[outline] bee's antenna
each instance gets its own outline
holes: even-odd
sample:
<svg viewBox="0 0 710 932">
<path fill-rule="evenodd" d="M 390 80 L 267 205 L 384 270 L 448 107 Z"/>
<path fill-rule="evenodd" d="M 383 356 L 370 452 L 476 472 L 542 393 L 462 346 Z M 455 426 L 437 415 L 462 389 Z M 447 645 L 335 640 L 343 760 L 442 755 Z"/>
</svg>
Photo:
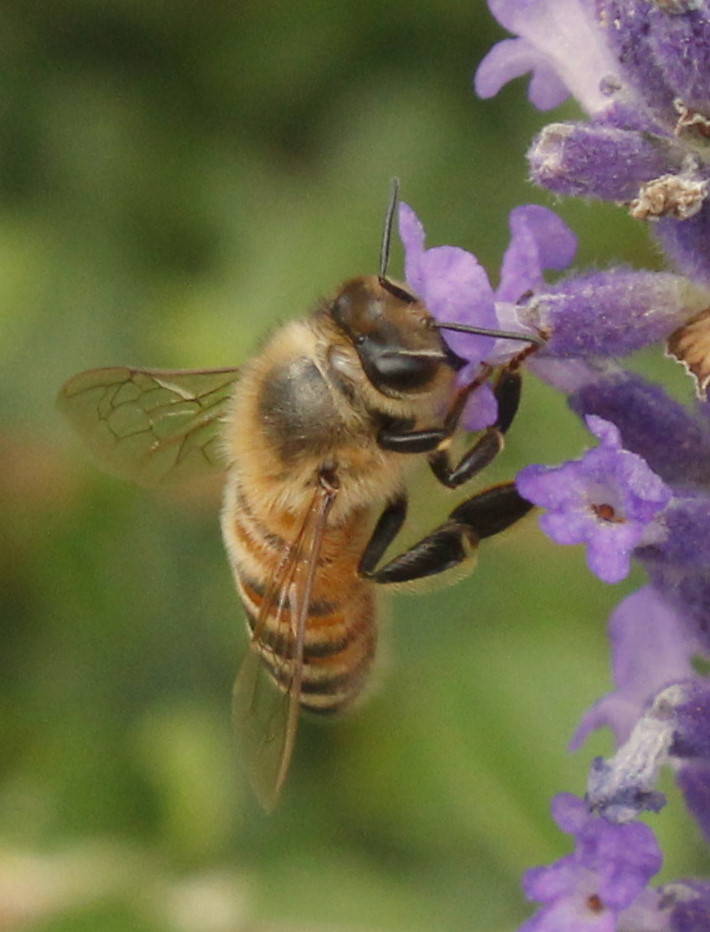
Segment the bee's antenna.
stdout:
<svg viewBox="0 0 710 932">
<path fill-rule="evenodd" d="M 385 218 L 380 254 L 380 259 L 379 276 L 381 280 L 386 279 L 387 269 L 389 261 L 391 241 L 391 235 L 395 211 L 399 194 L 399 178 L 392 178 L 391 189 L 391 194 Z"/>
<path fill-rule="evenodd" d="M 386 213 L 381 244 L 379 275 L 380 282 L 388 287 L 391 292 L 403 298 L 411 300 L 411 296 L 387 279 L 387 269 L 390 255 L 391 237 L 395 211 L 399 195 L 399 178 L 393 177 L 391 184 L 391 194 Z M 434 326 L 439 329 L 444 329 L 503 339 L 508 339 L 524 341 L 541 346 L 547 342 L 541 336 L 516 332 L 476 327 L 471 325 L 435 321 Z"/>
<path fill-rule="evenodd" d="M 493 337 L 501 339 L 509 339 L 529 342 L 536 345 L 543 346 L 546 342 L 544 338 L 538 335 L 529 334 L 525 334 L 518 332 L 498 330 L 473 326 L 464 324 L 434 321 L 434 326 L 438 329 L 444 329 L 473 334 Z"/>
</svg>

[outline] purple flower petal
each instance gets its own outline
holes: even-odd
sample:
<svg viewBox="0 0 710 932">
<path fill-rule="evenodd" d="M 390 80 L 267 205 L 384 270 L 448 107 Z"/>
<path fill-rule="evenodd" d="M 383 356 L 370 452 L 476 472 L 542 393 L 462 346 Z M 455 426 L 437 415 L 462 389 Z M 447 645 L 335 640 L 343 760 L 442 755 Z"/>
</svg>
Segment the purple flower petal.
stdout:
<svg viewBox="0 0 710 932">
<path fill-rule="evenodd" d="M 570 793 L 561 793 L 552 798 L 551 809 L 553 819 L 561 830 L 569 834 L 577 835 L 583 830 L 589 818 L 588 808 L 582 800 Z"/>
<path fill-rule="evenodd" d="M 569 95 L 569 91 L 549 61 L 545 53 L 541 52 L 523 38 L 502 40 L 493 47 L 481 62 L 475 74 L 474 87 L 478 96 L 484 99 L 495 96 L 504 85 L 514 79 L 528 73 L 532 75 L 529 87 L 529 100 L 541 111 L 552 109 L 562 103 Z"/>
<path fill-rule="evenodd" d="M 512 209 L 509 218 L 511 240 L 503 259 L 500 284 L 496 292 L 496 300 L 516 302 L 527 292 L 539 290 L 544 283 L 543 273 L 545 269 L 563 270 L 573 261 L 577 246 L 577 238 L 559 216 L 546 208 L 535 205 L 526 205 Z"/>
<path fill-rule="evenodd" d="M 698 282 L 710 287 L 710 204 L 706 201 L 701 210 L 691 218 L 681 221 L 673 217 L 662 217 L 655 226 L 655 232 L 664 249 L 679 270 Z"/>
<path fill-rule="evenodd" d="M 624 525 L 619 528 L 603 526 L 598 529 L 594 536 L 590 536 L 587 549 L 587 564 L 592 573 L 604 582 L 611 584 L 618 583 L 627 577 L 631 569 L 631 554 L 641 538 L 642 529 L 636 526 Z"/>
<path fill-rule="evenodd" d="M 580 507 L 562 512 L 548 512 L 540 517 L 540 524 L 544 532 L 557 543 L 564 545 L 570 545 L 584 543 L 588 543 L 593 532 L 593 527 L 590 522 L 587 510 Z M 519 485 L 518 490 L 523 494 Z"/>
<path fill-rule="evenodd" d="M 533 302 L 534 294 L 544 288 L 543 272 L 547 269 L 561 270 L 572 260 L 576 247 L 576 239 L 565 223 L 551 211 L 537 205 L 527 205 L 514 209 L 510 216 L 511 241 L 504 257 L 500 285 L 494 294 L 485 271 L 471 253 L 457 247 L 445 246 L 426 249 L 424 229 L 411 207 L 403 203 L 399 210 L 400 235 L 405 249 L 405 269 L 407 281 L 439 322 L 461 324 L 479 328 L 538 333 L 540 313 Z M 493 366 L 504 365 L 521 351 L 521 340 L 499 339 L 447 330 L 444 337 L 452 350 L 463 359 L 477 366 L 484 360 Z M 481 419 L 470 413 L 467 422 L 478 423 Z"/>
<path fill-rule="evenodd" d="M 506 81 L 531 70 L 530 97 L 543 108 L 557 105 L 567 90 L 591 116 L 591 123 L 552 124 L 543 130 L 529 152 L 532 178 L 557 194 L 598 198 L 627 205 L 633 217 L 657 220 L 657 235 L 680 270 L 701 284 L 710 285 L 710 171 L 703 156 L 710 133 L 710 15 L 706 0 L 550 0 L 489 0 L 492 14 L 517 37 L 495 45 L 480 65 L 474 85 L 482 96 L 495 94 Z"/>
<path fill-rule="evenodd" d="M 424 279 L 422 296 L 431 313 L 439 320 L 460 323 L 475 321 L 482 327 L 497 328 L 498 322 L 494 307 L 492 290 L 486 272 L 471 253 L 454 246 L 442 246 L 426 250 L 422 260 L 422 268 Z M 486 341 L 486 346 L 492 346 L 492 338 L 476 338 Z"/>
<path fill-rule="evenodd" d="M 490 383 L 485 383 L 469 398 L 460 421 L 460 425 L 464 430 L 473 431 L 482 430 L 495 422 L 498 414 L 498 405 Z"/>
<path fill-rule="evenodd" d="M 650 829 L 644 824 L 614 825 L 590 814 L 585 804 L 569 794 L 560 794 L 553 802 L 553 812 L 560 827 L 575 836 L 576 850 L 548 867 L 534 868 L 526 873 L 523 883 L 526 894 L 544 905 L 520 930 L 543 932 L 579 930 L 617 930 L 619 916 L 639 901 L 646 902 L 646 886 L 651 877 L 660 869 L 662 861 L 660 850 Z"/>
<path fill-rule="evenodd" d="M 656 522 L 656 517 L 664 510 L 671 498 L 671 490 L 650 469 L 642 458 L 621 448 L 620 434 L 617 427 L 591 415 L 587 424 L 601 441 L 601 445 L 585 454 L 581 460 L 568 462 L 557 468 L 546 468 L 535 465 L 522 469 L 517 478 L 517 488 L 521 495 L 535 504 L 550 509 L 539 519 L 543 530 L 559 544 L 587 543 L 587 564 L 597 576 L 607 583 L 616 583 L 629 574 L 631 556 L 637 545 L 660 541 L 666 530 Z"/>
<path fill-rule="evenodd" d="M 706 484 L 710 459 L 710 432 L 700 419 L 675 400 L 660 386 L 650 383 L 638 375 L 612 368 L 595 378 L 591 377 L 571 394 L 569 401 L 571 408 L 580 415 L 596 414 L 618 426 L 621 432 L 625 449 L 639 454 L 664 481 L 682 484 Z M 537 370 L 544 376 L 544 369 Z"/>
<path fill-rule="evenodd" d="M 706 840 L 710 841 L 710 762 L 705 761 L 682 762 L 676 773 L 676 779 L 682 791 L 687 807 L 704 833 Z M 710 928 L 710 894 L 705 901 L 705 918 L 709 924 L 697 927 L 699 931 Z"/>
<path fill-rule="evenodd" d="M 617 747 L 625 742 L 651 696 L 672 683 L 693 675 L 692 659 L 698 651 L 698 645 L 691 635 L 682 617 L 651 587 L 646 587 L 626 598 L 612 613 L 609 625 L 609 634 L 612 646 L 613 679 L 616 688 L 592 707 L 584 716 L 570 744 L 570 749 L 577 749 L 592 730 L 607 726 L 614 731 Z"/>
<path fill-rule="evenodd" d="M 476 77 L 476 87 L 487 93 L 514 77 L 532 68 L 536 85 L 530 95 L 536 105 L 551 106 L 553 101 L 561 99 L 559 85 L 563 86 L 591 113 L 601 112 L 610 105 L 603 80 L 615 71 L 615 63 L 583 0 L 490 0 L 489 5 L 492 13 L 501 24 L 525 41 L 514 46 L 508 44 L 501 53 L 489 54 L 482 64 L 482 75 Z M 550 73 L 557 76 L 557 83 L 551 80 Z M 543 62 L 548 66 L 543 72 Z M 536 50 L 538 58 L 530 50 Z"/>
<path fill-rule="evenodd" d="M 402 202 L 399 208 L 399 223 L 400 237 L 405 249 L 405 273 L 408 282 L 435 318 L 442 322 L 463 323 L 489 329 L 499 329 L 499 323 L 496 315 L 492 289 L 485 271 L 472 254 L 458 247 L 446 246 L 425 249 L 425 236 L 422 224 L 410 206 Z M 446 342 L 456 354 L 469 361 L 478 362 L 487 358 L 495 343 L 494 338 L 450 331 L 445 334 Z"/>
</svg>

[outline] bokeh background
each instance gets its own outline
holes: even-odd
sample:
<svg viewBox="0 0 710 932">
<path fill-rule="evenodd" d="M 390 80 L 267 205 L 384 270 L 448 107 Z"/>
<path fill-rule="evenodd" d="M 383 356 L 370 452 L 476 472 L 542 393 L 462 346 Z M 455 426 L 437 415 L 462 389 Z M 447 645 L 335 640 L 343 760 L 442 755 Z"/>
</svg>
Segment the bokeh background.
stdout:
<svg viewBox="0 0 710 932">
<path fill-rule="evenodd" d="M 565 746 L 582 712 L 609 688 L 605 622 L 611 607 L 643 580 L 608 588 L 586 573 L 582 552 L 549 545 L 533 519 L 484 547 L 476 574 L 447 589 L 391 597 L 383 609 L 383 668 L 371 701 L 350 718 L 326 727 L 304 721 L 285 796 L 274 816 L 262 815 L 243 782 L 230 721 L 230 689 L 247 640 L 217 526 L 221 478 L 154 494 L 101 475 L 54 410 L 55 392 L 74 371 L 109 364 L 197 367 L 239 364 L 273 325 L 305 312 L 344 277 L 376 269 L 383 212 L 393 174 L 426 225 L 430 244 L 455 243 L 474 251 L 495 277 L 507 238 L 507 212 L 519 202 L 552 203 L 525 181 L 524 151 L 543 117 L 527 105 L 522 81 L 487 103 L 474 98 L 470 78 L 483 53 L 502 35 L 481 0 L 323 0 L 190 3 L 185 0 L 3 0 L 0 17 L 0 930 L 147 932 L 506 930 L 528 914 L 518 883 L 523 870 L 569 850 L 548 816 L 549 797 L 560 790 L 583 791 L 590 755 L 610 751 L 609 736 L 597 735 L 581 753 L 569 755 Z M 556 462 L 581 450 L 588 440 L 562 401 L 529 377 L 522 412 L 490 481 L 511 477 L 527 462 Z M 580 235 L 580 264 L 657 263 L 643 230 L 609 207 L 562 202 L 558 209 Z M 675 795 L 657 825 L 667 853 L 666 877 L 708 868 L 699 839 Z M 437 521 L 452 505 L 424 470 L 412 479 L 418 499 L 410 539 Z M 691 398 L 679 373 L 655 351 L 638 361 Z M 401 253 L 396 247 L 391 271 L 401 271 Z"/>
</svg>

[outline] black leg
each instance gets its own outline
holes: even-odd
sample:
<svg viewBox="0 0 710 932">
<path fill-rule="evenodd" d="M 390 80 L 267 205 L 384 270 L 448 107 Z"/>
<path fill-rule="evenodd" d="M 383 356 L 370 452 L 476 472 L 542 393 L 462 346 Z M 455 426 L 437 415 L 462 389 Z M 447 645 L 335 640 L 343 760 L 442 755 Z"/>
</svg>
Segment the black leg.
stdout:
<svg viewBox="0 0 710 932">
<path fill-rule="evenodd" d="M 386 550 L 399 532 L 405 520 L 407 511 L 407 496 L 403 494 L 387 505 L 380 516 L 367 545 L 361 557 L 358 568 L 360 575 L 369 576 L 382 558 Z"/>
<path fill-rule="evenodd" d="M 411 422 L 393 422 L 384 426 L 378 434 L 378 444 L 381 448 L 395 452 L 415 454 L 435 451 L 446 445 L 457 428 L 460 417 L 471 394 L 489 378 L 492 371 L 491 367 L 484 365 L 476 379 L 459 390 L 441 428 L 411 429 Z"/>
<path fill-rule="evenodd" d="M 458 425 L 460 417 L 471 394 L 489 379 L 494 370 L 489 364 L 483 364 L 478 375 L 472 382 L 460 389 L 441 427 L 420 429 L 412 429 L 412 422 L 392 422 L 383 426 L 378 435 L 378 443 L 382 448 L 396 452 L 414 454 L 431 453 L 436 463 L 432 468 L 436 476 L 446 485 L 454 488 L 485 467 L 495 455 L 493 449 L 494 443 L 484 437 L 480 441 L 486 449 L 474 454 L 473 448 L 455 468 L 448 464 L 447 451 L 450 440 Z M 532 343 L 508 362 L 501 372 L 494 390 L 499 409 L 497 424 L 489 428 L 489 432 L 496 431 L 503 436 L 510 427 L 519 406 L 521 387 L 520 368 L 523 362 L 540 348 L 539 343 Z M 470 468 L 464 461 L 472 455 L 474 462 Z"/>
<path fill-rule="evenodd" d="M 516 369 L 504 369 L 498 379 L 494 391 L 498 406 L 498 418 L 495 426 L 503 434 L 507 433 L 518 410 L 521 396 L 522 382 L 520 372 Z"/>
<path fill-rule="evenodd" d="M 405 582 L 437 574 L 453 567 L 474 555 L 480 540 L 501 532 L 524 516 L 533 506 L 519 495 L 513 483 L 507 483 L 489 489 L 475 495 L 454 509 L 445 522 L 405 552 L 378 569 L 368 560 L 368 566 L 364 566 L 364 556 L 359 567 L 362 575 L 375 582 L 385 584 Z M 382 554 L 392 539 L 393 534 L 382 547 L 380 539 L 372 552 Z M 373 539 L 385 522 L 386 509 L 376 527 Z M 372 539 L 365 552 L 369 553 Z"/>
<path fill-rule="evenodd" d="M 442 484 L 450 488 L 456 488 L 484 469 L 498 454 L 504 446 L 504 435 L 509 428 L 518 410 L 521 392 L 521 378 L 518 370 L 504 369 L 496 383 L 494 393 L 498 406 L 498 417 L 496 423 L 488 427 L 485 432 L 454 466 L 451 462 L 449 452 L 445 445 L 430 453 L 428 460 L 433 473 Z"/>
<path fill-rule="evenodd" d="M 377 439 L 378 445 L 383 449 L 395 452 L 411 454 L 420 454 L 436 450 L 452 433 L 445 428 L 436 428 L 417 430 L 402 428 L 399 423 L 395 422 L 385 426 L 379 431 Z"/>
</svg>

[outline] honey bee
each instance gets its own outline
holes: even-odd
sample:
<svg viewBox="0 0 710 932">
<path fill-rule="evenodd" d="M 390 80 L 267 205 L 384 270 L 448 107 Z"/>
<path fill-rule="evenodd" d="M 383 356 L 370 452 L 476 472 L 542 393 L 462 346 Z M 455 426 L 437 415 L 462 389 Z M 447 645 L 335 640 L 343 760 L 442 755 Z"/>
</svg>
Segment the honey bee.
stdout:
<svg viewBox="0 0 710 932">
<path fill-rule="evenodd" d="M 440 573 L 472 558 L 480 540 L 505 530 L 532 508 L 510 482 L 478 492 L 457 506 L 443 523 L 403 553 L 383 563 L 384 554 L 403 526 L 407 510 L 406 465 L 425 455 L 437 480 L 455 489 L 482 470 L 497 455 L 518 406 L 520 391 L 519 361 L 542 342 L 538 336 L 481 329 L 437 322 L 410 288 L 387 277 L 390 231 L 398 191 L 395 185 L 386 218 L 379 274 L 352 278 L 308 317 L 285 324 L 244 367 L 196 371 L 107 368 L 80 373 L 65 384 L 58 399 L 61 409 L 106 469 L 149 486 L 215 466 L 227 469 L 221 524 L 225 545 L 251 634 L 250 646 L 234 686 L 234 714 L 251 783 L 263 807 L 271 811 L 279 797 L 291 759 L 300 709 L 323 716 L 346 712 L 360 695 L 371 671 L 377 643 L 376 586 L 393 585 Z M 493 374 L 487 365 L 468 385 L 458 386 L 457 375 L 464 364 L 442 340 L 441 329 L 468 330 L 530 343 L 495 379 L 499 416 L 455 463 L 448 449 L 468 397 Z"/>
</svg>

